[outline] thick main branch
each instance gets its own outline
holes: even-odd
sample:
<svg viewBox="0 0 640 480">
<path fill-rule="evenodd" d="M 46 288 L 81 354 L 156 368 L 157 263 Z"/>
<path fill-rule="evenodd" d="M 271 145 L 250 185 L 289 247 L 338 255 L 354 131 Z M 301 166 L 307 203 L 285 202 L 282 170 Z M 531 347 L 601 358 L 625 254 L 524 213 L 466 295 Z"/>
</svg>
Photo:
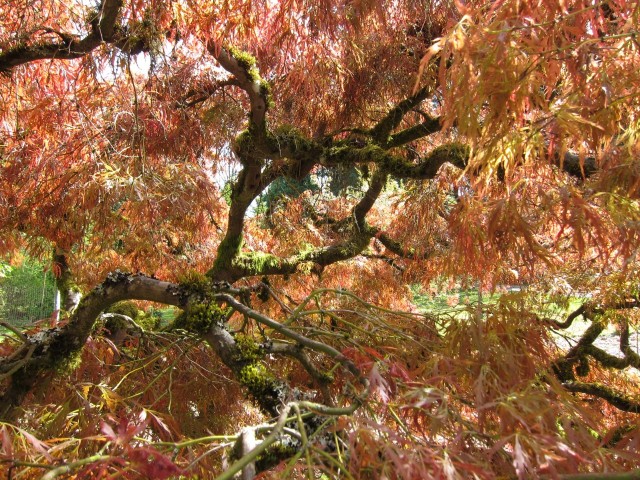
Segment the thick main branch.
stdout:
<svg viewBox="0 0 640 480">
<path fill-rule="evenodd" d="M 186 301 L 178 285 L 152 278 L 139 274 L 134 275 L 116 272 L 109 275 L 106 280 L 84 297 L 72 314 L 67 324 L 63 327 L 46 330 L 27 340 L 33 348 L 29 358 L 7 358 L 0 360 L 0 373 L 10 371 L 16 362 L 22 362 L 20 368 L 11 375 L 11 384 L 0 398 L 1 411 L 0 418 L 5 418 L 10 415 L 14 407 L 20 404 L 23 398 L 40 379 L 43 373 L 53 370 L 56 365 L 78 352 L 84 345 L 100 313 L 116 302 L 127 299 L 136 300 L 145 300 L 183 307 Z"/>
<path fill-rule="evenodd" d="M 91 20 L 91 30 L 89 34 L 82 38 L 69 34 L 55 32 L 59 39 L 58 41 L 50 40 L 15 46 L 0 53 L 0 72 L 6 72 L 17 66 L 42 59 L 74 59 L 82 57 L 103 43 L 113 43 L 124 40 L 118 36 L 117 19 L 123 4 L 123 0 L 105 0 Z"/>
</svg>

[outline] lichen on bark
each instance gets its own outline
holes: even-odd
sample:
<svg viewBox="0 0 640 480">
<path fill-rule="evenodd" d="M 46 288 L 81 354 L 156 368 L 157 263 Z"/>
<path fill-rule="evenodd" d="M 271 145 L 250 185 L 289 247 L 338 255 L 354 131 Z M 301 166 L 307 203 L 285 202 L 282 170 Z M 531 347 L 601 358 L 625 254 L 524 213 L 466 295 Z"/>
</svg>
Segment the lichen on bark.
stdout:
<svg viewBox="0 0 640 480">
<path fill-rule="evenodd" d="M 210 278 L 215 278 L 222 271 L 231 267 L 232 262 L 240 253 L 243 243 L 242 235 L 225 237 L 218 247 L 217 254 L 213 267 L 205 275 Z"/>
</svg>

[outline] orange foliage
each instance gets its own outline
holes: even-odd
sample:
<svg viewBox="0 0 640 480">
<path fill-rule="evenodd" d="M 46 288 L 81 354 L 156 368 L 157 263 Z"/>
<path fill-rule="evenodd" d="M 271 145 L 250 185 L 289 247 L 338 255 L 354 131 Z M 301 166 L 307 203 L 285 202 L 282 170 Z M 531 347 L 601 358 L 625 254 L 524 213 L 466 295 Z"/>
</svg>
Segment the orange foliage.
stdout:
<svg viewBox="0 0 640 480">
<path fill-rule="evenodd" d="M 115 270 L 138 272 L 182 285 L 195 272 L 232 283 L 233 292 L 247 306 L 328 348 L 312 351 L 290 336 L 237 311 L 226 318 L 232 336 L 253 339 L 266 350 L 276 340 L 308 356 L 266 354 L 258 363 L 288 385 L 286 402 L 309 398 L 345 407 L 357 395 L 366 396 L 357 412 L 306 428 L 299 456 L 266 468 L 262 477 L 383 479 L 532 477 L 640 469 L 637 371 L 640 361 L 620 347 L 629 363 L 621 369 L 575 337 L 569 353 L 558 346 L 559 317 L 577 297 L 588 325 L 637 325 L 640 233 L 640 9 L 634 0 L 495 1 L 185 0 L 104 0 L 98 7 L 85 2 L 3 0 L 0 11 L 0 254 L 6 259 L 24 253 L 50 263 L 52 250 L 65 253 L 75 283 L 87 294 Z M 129 330 L 121 344 L 96 325 L 77 364 L 55 366 L 63 373 L 37 384 L 12 422 L 0 423 L 0 468 L 28 478 L 72 472 L 72 478 L 169 478 L 178 474 L 213 479 L 235 459 L 227 453 L 243 427 L 268 421 L 207 337 L 179 330 L 140 333 Z M 414 292 L 471 288 L 486 298 L 445 312 L 419 310 Z M 15 371 L 3 367 L 32 345 L 15 331 L 0 343 L 0 379 L 7 388 Z M 117 4 L 116 25 L 108 35 L 103 6 Z M 276 191 L 276 179 L 306 186 L 300 191 Z M 343 368 L 347 360 L 361 370 L 363 387 Z M 487 299 L 509 284 L 527 291 Z M 41 326 L 28 333 L 32 340 L 47 329 Z"/>
</svg>

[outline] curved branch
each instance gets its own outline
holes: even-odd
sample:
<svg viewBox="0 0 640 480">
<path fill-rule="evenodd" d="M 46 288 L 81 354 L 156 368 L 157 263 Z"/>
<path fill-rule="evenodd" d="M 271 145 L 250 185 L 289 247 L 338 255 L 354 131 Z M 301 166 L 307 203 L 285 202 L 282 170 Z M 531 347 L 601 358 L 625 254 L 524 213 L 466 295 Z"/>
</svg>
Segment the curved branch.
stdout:
<svg viewBox="0 0 640 480">
<path fill-rule="evenodd" d="M 336 231 L 347 231 L 350 235 L 343 241 L 327 247 L 323 247 L 288 257 L 279 257 L 272 254 L 261 252 L 241 252 L 241 243 L 233 243 L 241 238 L 242 227 L 244 220 L 244 212 L 249 205 L 245 203 L 245 210 L 236 214 L 233 202 L 230 215 L 230 222 L 226 236 L 218 251 L 218 256 L 214 265 L 207 275 L 218 280 L 222 279 L 233 283 L 242 277 L 264 275 L 286 275 L 294 273 L 302 266 L 306 264 L 311 264 L 311 271 L 324 268 L 328 265 L 354 257 L 361 253 L 368 245 L 373 234 L 366 223 L 365 217 L 374 204 L 386 184 L 387 174 L 380 170 L 374 174 L 369 188 L 360 201 L 353 208 L 351 216 L 333 225 Z M 268 180 L 275 179 L 276 175 L 269 175 Z M 311 169 L 311 165 L 305 165 L 305 168 Z M 230 225 L 233 218 L 234 226 Z"/>
<path fill-rule="evenodd" d="M 578 308 L 574 311 L 568 315 L 564 322 L 560 322 L 550 319 L 549 320 L 553 327 L 553 328 L 566 329 L 572 325 L 574 320 L 580 316 L 585 314 L 586 310 L 586 304 L 583 304 Z"/>
<path fill-rule="evenodd" d="M 457 143 L 451 143 L 439 147 L 435 149 L 417 163 L 412 163 L 399 156 L 388 153 L 384 148 L 370 144 L 360 148 L 348 145 L 337 146 L 326 149 L 320 159 L 320 163 L 326 166 L 332 166 L 342 164 L 354 164 L 373 163 L 379 166 L 395 178 L 410 178 L 420 180 L 433 179 L 442 165 L 448 162 L 460 168 L 465 168 L 467 164 L 469 155 L 469 148 L 465 145 Z"/>
<path fill-rule="evenodd" d="M 630 366 L 640 369 L 640 356 L 630 348 L 628 321 L 623 318 L 621 322 L 620 349 L 624 355 L 622 358 L 612 355 L 592 344 L 605 329 L 605 322 L 594 320 L 584 333 L 576 345 L 569 350 L 565 356 L 555 361 L 552 367 L 555 374 L 563 383 L 568 390 L 592 395 L 602 398 L 612 405 L 624 411 L 640 413 L 640 403 L 626 397 L 621 393 L 597 383 L 586 383 L 576 381 L 573 369 L 577 363 L 576 374 L 585 376 L 589 370 L 587 357 L 591 357 L 605 367 L 622 370 Z M 568 320 L 572 320 L 581 314 L 587 317 L 594 313 L 603 314 L 605 310 L 601 307 L 595 307 L 585 304 L 570 314 Z M 614 309 L 620 309 L 627 308 L 631 305 L 635 306 L 636 302 L 633 300 L 624 302 L 608 307 Z"/>
<path fill-rule="evenodd" d="M 633 400 L 610 388 L 598 383 L 590 383 L 574 381 L 563 382 L 563 385 L 566 389 L 572 392 L 588 394 L 602 399 L 619 409 L 623 411 L 634 413 L 640 413 L 640 403 Z"/>
<path fill-rule="evenodd" d="M 332 166 L 342 164 L 352 164 L 375 163 L 390 173 L 393 177 L 420 180 L 427 180 L 435 177 L 440 167 L 445 163 L 449 163 L 461 169 L 465 169 L 468 163 L 470 150 L 467 145 L 460 143 L 451 143 L 437 147 L 416 163 L 409 162 L 402 157 L 388 153 L 385 148 L 371 144 L 360 147 L 349 145 L 338 145 L 325 149 L 320 159 L 320 163 L 326 166 Z M 587 158 L 581 165 L 579 156 L 571 152 L 567 152 L 564 157 L 565 161 L 561 162 L 556 158 L 555 164 L 561 167 L 565 173 L 578 178 L 584 178 L 592 175 L 598 171 L 593 157 Z"/>
<path fill-rule="evenodd" d="M 368 382 L 354 363 L 337 350 L 327 344 L 310 339 L 292 330 L 280 323 L 254 310 L 239 302 L 234 298 L 227 294 L 216 294 L 215 298 L 225 303 L 235 310 L 274 330 L 288 338 L 295 341 L 302 346 L 318 352 L 323 353 L 334 359 L 345 367 L 365 386 Z"/>
<path fill-rule="evenodd" d="M 562 357 L 553 362 L 552 369 L 559 380 L 566 382 L 575 380 L 575 376 L 573 370 L 574 365 L 580 362 L 584 358 L 585 352 L 585 348 L 592 345 L 597 338 L 604 330 L 605 326 L 603 322 L 594 321 L 587 329 L 576 344 Z"/>
<path fill-rule="evenodd" d="M 242 235 L 246 213 L 251 204 L 273 181 L 283 176 L 299 179 L 306 177 L 311 172 L 322 149 L 317 143 L 307 139 L 297 132 L 291 131 L 278 134 L 270 134 L 262 142 L 259 135 L 255 135 L 248 129 L 239 135 L 236 141 L 245 145 L 238 147 L 238 153 L 244 165 L 232 190 L 227 231 L 218 249 L 218 253 L 214 267 L 206 274 L 215 279 L 228 281 L 237 279 L 230 271 L 233 261 L 239 256 L 242 240 Z M 287 162 L 273 161 L 270 166 L 261 171 L 261 159 L 266 158 L 284 158 L 289 158 Z M 246 149 L 250 148 L 254 150 L 249 153 Z"/>
<path fill-rule="evenodd" d="M 355 234 L 343 241 L 327 247 L 322 247 L 287 257 L 281 257 L 263 252 L 243 252 L 234 257 L 224 270 L 216 271 L 212 269 L 207 275 L 224 275 L 226 280 L 232 283 L 242 278 L 250 276 L 277 275 L 289 275 L 306 269 L 310 273 L 318 273 L 326 266 L 355 257 L 361 253 L 369 244 L 371 235 L 366 231 Z"/>
<path fill-rule="evenodd" d="M 401 179 L 429 180 L 434 178 L 443 164 L 448 163 L 462 169 L 467 166 L 470 150 L 468 146 L 458 143 L 450 143 L 436 148 L 415 164 L 401 157 L 390 153 L 383 147 L 373 144 L 361 146 L 344 141 L 324 147 L 294 131 L 278 136 L 256 133 L 250 127 L 238 136 L 236 150 L 244 166 L 233 189 L 227 232 L 219 247 L 215 264 L 207 274 L 211 278 L 233 282 L 245 276 L 294 273 L 299 266 L 306 262 L 313 262 L 321 268 L 332 263 L 350 258 L 362 252 L 372 236 L 380 234 L 378 230 L 369 231 L 364 219 L 381 192 L 387 175 Z M 252 201 L 275 179 L 284 175 L 298 178 L 309 173 L 316 162 L 326 166 L 366 164 L 374 164 L 379 168 L 368 191 L 353 210 L 353 220 L 357 231 L 347 240 L 338 244 L 285 258 L 263 253 L 241 253 L 242 235 L 246 213 Z M 255 83 L 246 71 L 246 65 L 223 49 L 219 56 L 231 72 L 245 75 L 244 81 L 251 96 L 256 96 Z M 415 257 L 415 253 L 405 249 L 382 234 L 379 238 L 388 249 L 401 256 L 409 258 Z M 290 157 L 292 161 L 283 163 L 273 162 L 270 167 L 261 172 L 260 162 L 266 158 L 281 158 Z M 342 228 L 347 222 L 343 221 L 335 223 L 334 228 Z"/>
<path fill-rule="evenodd" d="M 383 164 L 384 168 L 391 172 L 394 177 L 399 178 L 409 178 L 419 180 L 425 180 L 434 178 L 442 165 L 446 163 L 449 163 L 461 169 L 465 168 L 467 164 L 469 155 L 469 148 L 465 145 L 457 143 L 452 143 L 437 147 L 433 150 L 425 157 L 420 160 L 417 164 L 413 164 L 399 157 L 393 156 L 389 156 L 384 159 Z"/>
<path fill-rule="evenodd" d="M 214 265 L 207 275 L 217 280 L 228 280 L 232 278 L 228 271 L 232 262 L 240 253 L 245 216 L 250 204 L 268 185 L 270 181 L 264 181 L 262 173 L 263 161 L 268 156 L 270 148 L 266 126 L 266 115 L 270 100 L 270 88 L 268 82 L 262 80 L 256 66 L 256 60 L 249 54 L 231 47 L 221 47 L 211 40 L 207 45 L 207 49 L 213 55 L 223 68 L 233 76 L 232 82 L 246 92 L 250 102 L 249 123 L 248 128 L 237 136 L 234 142 L 234 150 L 243 167 L 232 189 L 231 202 L 227 231 L 218 249 L 218 254 Z"/>
<path fill-rule="evenodd" d="M 428 117 L 428 119 L 419 124 L 391 135 L 388 141 L 383 145 L 387 148 L 393 148 L 401 146 L 437 132 L 441 130 L 441 126 L 439 117 Z"/>
<path fill-rule="evenodd" d="M 630 365 L 640 370 L 640 356 L 630 347 L 629 342 L 629 336 L 630 336 L 628 320 L 624 318 L 621 323 L 620 342 L 620 348 L 625 357 L 628 361 Z"/>
<path fill-rule="evenodd" d="M 630 362 L 628 358 L 622 358 L 612 355 L 601 349 L 593 345 L 584 346 L 580 351 L 580 353 L 591 357 L 598 361 L 603 366 L 620 370 L 630 366 Z"/>
<path fill-rule="evenodd" d="M 72 35 L 56 32 L 60 38 L 61 42 L 40 43 L 19 45 L 0 53 L 0 72 L 6 72 L 17 66 L 42 59 L 74 59 L 82 57 L 103 43 L 112 43 L 123 40 L 118 38 L 118 30 L 116 22 L 123 4 L 123 0 L 104 0 L 95 16 L 91 21 L 91 32 L 82 39 Z"/>
<path fill-rule="evenodd" d="M 383 144 L 386 144 L 389 136 L 394 129 L 397 128 L 405 114 L 417 106 L 431 94 L 431 88 L 424 87 L 408 98 L 400 102 L 393 108 L 372 128 L 368 132 L 373 139 Z"/>
<path fill-rule="evenodd" d="M 363 231 L 366 227 L 365 217 L 369 211 L 370 211 L 386 184 L 388 177 L 387 173 L 383 170 L 379 170 L 374 173 L 369 186 L 363 197 L 353 208 L 353 216 L 355 224 L 359 231 Z"/>
<path fill-rule="evenodd" d="M 251 55 L 231 47 L 220 47 L 211 42 L 207 46 L 209 52 L 213 55 L 223 68 L 233 75 L 239 87 L 247 93 L 250 103 L 250 123 L 257 127 L 261 131 L 266 132 L 265 127 L 265 117 L 269 104 L 269 88 L 267 83 L 262 80 L 256 67 L 256 60 Z"/>
<path fill-rule="evenodd" d="M 310 376 L 318 385 L 321 391 L 324 400 L 328 405 L 332 404 L 330 392 L 326 386 L 332 382 L 331 376 L 322 372 L 315 367 L 304 350 L 298 345 L 294 345 L 283 343 L 271 343 L 267 345 L 263 345 L 264 351 L 271 354 L 282 355 L 288 356 L 297 360 L 305 369 Z"/>
<path fill-rule="evenodd" d="M 41 378 L 42 374 L 54 369 L 60 362 L 65 360 L 81 349 L 85 343 L 100 313 L 114 303 L 125 299 L 153 301 L 182 307 L 186 304 L 187 298 L 179 286 L 140 274 L 128 274 L 120 272 L 115 272 L 107 276 L 106 280 L 91 291 L 79 304 L 65 326 L 39 332 L 29 339 L 34 348 L 29 350 L 28 356 L 18 360 L 12 359 L 11 362 L 26 360 L 17 371 L 13 372 L 10 385 L 0 398 L 1 411 L 0 418 L 7 418 L 12 412 L 14 407 L 19 405 L 24 397 Z M 0 359 L 0 370 L 6 370 L 8 358 Z"/>
</svg>

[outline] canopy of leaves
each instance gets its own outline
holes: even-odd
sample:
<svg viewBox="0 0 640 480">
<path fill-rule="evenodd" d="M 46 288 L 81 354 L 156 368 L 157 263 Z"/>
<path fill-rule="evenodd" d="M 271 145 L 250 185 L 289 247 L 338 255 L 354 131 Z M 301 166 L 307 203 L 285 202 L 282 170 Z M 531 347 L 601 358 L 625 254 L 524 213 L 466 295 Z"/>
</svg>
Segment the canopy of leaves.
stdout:
<svg viewBox="0 0 640 480">
<path fill-rule="evenodd" d="M 640 6 L 632 0 L 515 1 L 363 0 L 166 0 L 38 1 L 4 0 L 0 4 L 0 252 L 7 261 L 22 252 L 51 266 L 63 298 L 61 322 L 24 331 L 6 321 L 0 349 L 0 467 L 21 477 L 138 478 L 265 476 L 276 478 L 455 478 L 536 477 L 623 472 L 638 468 L 640 393 L 635 381 L 640 359 L 630 339 L 637 326 L 640 231 Z M 475 295 L 450 294 L 447 307 L 417 309 L 415 296 L 472 290 Z M 176 319 L 156 321 L 140 310 L 179 308 Z M 598 343 L 614 330 L 620 335 L 612 352 Z M 568 346 L 558 341 L 568 328 Z"/>
</svg>

